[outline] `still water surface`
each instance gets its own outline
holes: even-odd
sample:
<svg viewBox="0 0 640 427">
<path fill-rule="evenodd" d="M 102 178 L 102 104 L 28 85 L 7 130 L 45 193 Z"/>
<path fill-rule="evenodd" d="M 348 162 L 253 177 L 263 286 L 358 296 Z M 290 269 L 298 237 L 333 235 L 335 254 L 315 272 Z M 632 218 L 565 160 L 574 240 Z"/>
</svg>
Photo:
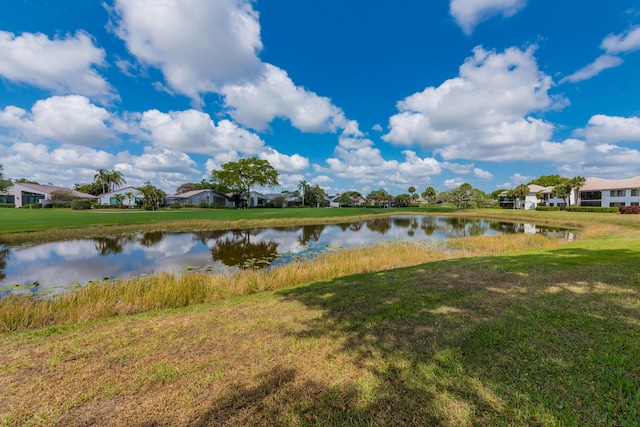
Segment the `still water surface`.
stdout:
<svg viewBox="0 0 640 427">
<path fill-rule="evenodd" d="M 487 235 L 510 233 L 551 233 L 567 239 L 568 233 L 558 229 L 527 224 L 467 218 L 424 216 L 395 216 L 335 225 L 313 225 L 257 229 L 186 232 L 150 232 L 125 236 L 82 239 L 19 247 L 0 247 L 0 296 L 13 292 L 19 293 L 26 292 L 54 293 L 66 288 L 104 280 L 165 272 L 177 273 L 187 271 L 231 271 L 241 268 L 276 265 L 314 256 L 325 251 L 367 245 L 396 240 L 434 242 L 453 237 Z"/>
</svg>

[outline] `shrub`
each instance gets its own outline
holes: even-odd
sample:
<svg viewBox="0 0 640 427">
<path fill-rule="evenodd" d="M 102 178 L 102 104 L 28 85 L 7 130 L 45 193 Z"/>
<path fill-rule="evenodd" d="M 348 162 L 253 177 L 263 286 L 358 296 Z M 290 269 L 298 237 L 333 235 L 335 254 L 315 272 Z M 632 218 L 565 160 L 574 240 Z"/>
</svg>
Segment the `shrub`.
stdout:
<svg viewBox="0 0 640 427">
<path fill-rule="evenodd" d="M 144 206 L 143 204 L 143 209 L 149 211 L 154 210 L 154 206 L 150 204 L 145 204 Z"/>
<path fill-rule="evenodd" d="M 76 200 L 71 203 L 71 209 L 74 210 L 90 210 L 91 208 L 91 202 L 88 200 Z"/>
<path fill-rule="evenodd" d="M 560 207 L 556 206 L 536 206 L 535 210 L 538 211 L 559 211 L 561 210 Z"/>
<path fill-rule="evenodd" d="M 640 214 L 640 206 L 624 206 L 619 208 L 619 212 L 622 214 Z"/>
<path fill-rule="evenodd" d="M 129 207 L 130 206 L 126 205 L 122 204 L 124 205 L 119 205 L 119 208 L 122 209 L 128 209 Z"/>
<path fill-rule="evenodd" d="M 0 203 L 0 208 L 15 208 L 15 204 L 12 204 Z"/>
<path fill-rule="evenodd" d="M 609 213 L 618 213 L 620 208 L 616 207 L 605 207 L 583 206 L 569 206 L 564 209 L 570 212 L 586 212 Z"/>
<path fill-rule="evenodd" d="M 181 209 L 182 207 L 182 205 L 174 204 L 168 206 L 170 210 L 171 209 Z"/>
<path fill-rule="evenodd" d="M 35 203 L 31 204 L 26 204 L 20 207 L 22 209 L 38 209 L 42 208 L 42 207 L 41 203 Z"/>
</svg>

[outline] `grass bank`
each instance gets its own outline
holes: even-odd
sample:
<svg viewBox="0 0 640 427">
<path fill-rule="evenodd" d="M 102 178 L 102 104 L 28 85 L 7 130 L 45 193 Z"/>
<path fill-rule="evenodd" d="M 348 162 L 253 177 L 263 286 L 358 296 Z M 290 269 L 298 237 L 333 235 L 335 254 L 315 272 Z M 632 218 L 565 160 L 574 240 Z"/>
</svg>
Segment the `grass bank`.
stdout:
<svg viewBox="0 0 640 427">
<path fill-rule="evenodd" d="M 494 238 L 474 238 L 451 243 L 465 256 L 457 259 L 451 251 L 417 266 L 392 269 L 396 265 L 377 266 L 400 249 L 381 257 L 372 252 L 369 263 L 327 278 L 309 276 L 307 285 L 272 290 L 263 277 L 252 282 L 267 291 L 253 295 L 227 298 L 177 309 L 167 309 L 0 334 L 0 387 L 0 425 L 324 425 L 504 425 L 638 425 L 640 418 L 640 271 L 637 267 L 640 252 L 640 234 L 635 217 L 573 215 L 560 221 L 584 225 L 581 239 L 567 244 L 521 249 L 534 241 L 520 241 L 510 247 L 497 244 Z M 358 253 L 356 263 L 366 257 Z"/>
</svg>

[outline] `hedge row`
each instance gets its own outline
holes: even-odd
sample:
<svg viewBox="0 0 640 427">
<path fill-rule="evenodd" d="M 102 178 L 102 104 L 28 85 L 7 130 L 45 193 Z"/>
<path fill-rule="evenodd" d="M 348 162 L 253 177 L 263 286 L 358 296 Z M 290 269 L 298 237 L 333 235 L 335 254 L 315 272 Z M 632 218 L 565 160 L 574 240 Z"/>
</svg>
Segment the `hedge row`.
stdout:
<svg viewBox="0 0 640 427">
<path fill-rule="evenodd" d="M 604 207 L 582 206 L 569 206 L 564 209 L 570 212 L 586 212 L 609 213 L 618 213 L 620 208 L 616 207 Z"/>
<path fill-rule="evenodd" d="M 535 210 L 538 211 L 559 211 L 561 210 L 560 207 L 556 206 L 536 206 Z"/>
</svg>

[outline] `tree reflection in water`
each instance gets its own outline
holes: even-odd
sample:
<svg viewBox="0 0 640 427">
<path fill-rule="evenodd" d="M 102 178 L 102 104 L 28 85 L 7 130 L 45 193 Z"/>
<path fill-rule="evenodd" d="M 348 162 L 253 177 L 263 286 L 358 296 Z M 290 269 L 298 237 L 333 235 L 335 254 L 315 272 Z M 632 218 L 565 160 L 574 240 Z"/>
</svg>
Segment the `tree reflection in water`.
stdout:
<svg viewBox="0 0 640 427">
<path fill-rule="evenodd" d="M 366 224 L 367 228 L 372 231 L 377 232 L 384 235 L 391 229 L 392 225 L 390 218 L 377 218 L 367 221 Z"/>
<path fill-rule="evenodd" d="M 110 237 L 101 237 L 93 238 L 95 245 L 96 250 L 98 251 L 99 255 L 104 256 L 112 255 L 121 253 L 124 249 L 123 244 L 122 237 L 108 236 Z"/>
<path fill-rule="evenodd" d="M 320 237 L 326 226 L 320 223 L 319 225 L 306 225 L 302 227 L 301 234 L 297 239 L 301 246 L 307 246 L 311 242 L 318 242 L 320 239 Z"/>
<path fill-rule="evenodd" d="M 219 261 L 228 266 L 238 266 L 242 268 L 247 268 L 266 267 L 277 255 L 277 251 L 279 243 L 273 240 L 251 243 L 252 234 L 259 234 L 260 230 L 234 230 L 231 237 L 216 240 L 216 246 L 210 249 L 211 255 L 213 261 Z"/>
<path fill-rule="evenodd" d="M 4 246 L 5 245 L 0 245 L 0 281 L 5 279 L 6 277 L 5 273 L 4 272 L 6 268 L 9 257 L 9 248 Z"/>
<path fill-rule="evenodd" d="M 449 237 L 476 236 L 484 235 L 489 228 L 488 222 L 480 220 L 474 219 L 455 217 L 445 217 L 446 232 Z"/>
<path fill-rule="evenodd" d="M 165 235 L 165 233 L 161 231 L 156 231 L 152 232 L 146 232 L 140 237 L 139 242 L 142 246 L 149 248 L 161 242 Z"/>
</svg>

